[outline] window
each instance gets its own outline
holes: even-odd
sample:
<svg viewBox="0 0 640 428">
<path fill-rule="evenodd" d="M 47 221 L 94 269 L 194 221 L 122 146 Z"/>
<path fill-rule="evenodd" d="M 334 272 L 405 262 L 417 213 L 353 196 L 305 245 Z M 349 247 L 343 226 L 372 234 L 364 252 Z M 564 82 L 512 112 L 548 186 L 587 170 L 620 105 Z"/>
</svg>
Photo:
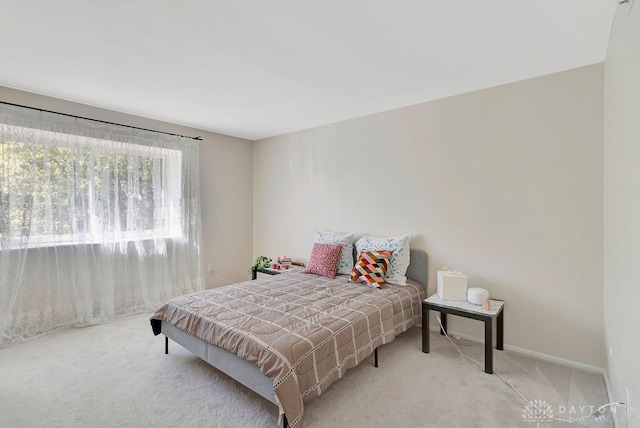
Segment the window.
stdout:
<svg viewBox="0 0 640 428">
<path fill-rule="evenodd" d="M 182 238 L 181 202 L 182 180 L 182 151 L 127 143 L 13 126 L 0 125 L 0 233 L 5 243 L 9 240 L 13 249 L 17 245 L 32 247 L 67 245 L 82 243 L 110 243 L 159 238 Z"/>
<path fill-rule="evenodd" d="M 203 290 L 201 245 L 199 141 L 192 138 L 9 104 L 0 102 L 0 346 L 25 340 L 67 327 L 91 325 L 111 321 L 118 315 L 155 310 L 170 298 Z"/>
</svg>

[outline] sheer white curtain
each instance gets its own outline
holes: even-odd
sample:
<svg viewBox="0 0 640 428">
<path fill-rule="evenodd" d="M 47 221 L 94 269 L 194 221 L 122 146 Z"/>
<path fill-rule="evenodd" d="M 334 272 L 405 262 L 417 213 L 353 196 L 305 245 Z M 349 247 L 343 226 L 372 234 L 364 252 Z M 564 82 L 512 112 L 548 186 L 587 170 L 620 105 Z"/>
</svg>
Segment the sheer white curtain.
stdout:
<svg viewBox="0 0 640 428">
<path fill-rule="evenodd" d="M 201 229 L 199 193 L 198 141 L 190 139 L 0 104 L 0 347 L 71 326 L 82 326 L 108 322 L 118 315 L 155 309 L 169 298 L 202 289 L 201 254 Z"/>
</svg>

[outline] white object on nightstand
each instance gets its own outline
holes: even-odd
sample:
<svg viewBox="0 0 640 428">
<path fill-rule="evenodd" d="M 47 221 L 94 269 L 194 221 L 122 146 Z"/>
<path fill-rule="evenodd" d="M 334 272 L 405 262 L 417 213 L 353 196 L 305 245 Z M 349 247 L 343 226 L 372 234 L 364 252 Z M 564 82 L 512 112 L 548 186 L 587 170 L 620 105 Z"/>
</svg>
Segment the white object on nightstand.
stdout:
<svg viewBox="0 0 640 428">
<path fill-rule="evenodd" d="M 489 293 L 486 289 L 474 287 L 468 289 L 467 294 L 467 298 L 468 302 L 477 305 L 482 305 L 485 300 L 489 297 Z"/>
<path fill-rule="evenodd" d="M 443 267 L 442 270 L 437 270 L 437 295 L 442 299 L 446 300 L 467 301 L 467 278 L 460 270 L 450 271 L 447 267 Z"/>
</svg>

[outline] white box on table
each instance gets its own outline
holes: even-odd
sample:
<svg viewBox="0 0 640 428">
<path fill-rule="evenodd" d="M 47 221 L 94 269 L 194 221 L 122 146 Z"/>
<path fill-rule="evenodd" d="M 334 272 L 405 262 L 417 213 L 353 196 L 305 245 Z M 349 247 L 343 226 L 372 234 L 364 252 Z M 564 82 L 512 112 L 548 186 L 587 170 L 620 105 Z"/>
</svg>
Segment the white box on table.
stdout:
<svg viewBox="0 0 640 428">
<path fill-rule="evenodd" d="M 452 271 L 445 267 L 437 271 L 437 294 L 441 299 L 448 300 L 467 301 L 467 277 L 459 270 Z"/>
</svg>

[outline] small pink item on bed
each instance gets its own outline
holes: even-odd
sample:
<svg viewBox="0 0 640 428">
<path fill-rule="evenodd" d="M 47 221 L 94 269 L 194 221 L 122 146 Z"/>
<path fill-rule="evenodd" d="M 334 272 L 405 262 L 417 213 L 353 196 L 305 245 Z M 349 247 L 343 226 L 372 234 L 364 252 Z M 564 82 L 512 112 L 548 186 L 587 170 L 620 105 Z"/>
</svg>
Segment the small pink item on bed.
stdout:
<svg viewBox="0 0 640 428">
<path fill-rule="evenodd" d="M 335 277 L 338 264 L 342 248 L 342 244 L 322 244 L 316 243 L 313 248 L 308 265 L 303 272 L 315 274 L 331 278 Z"/>
</svg>

